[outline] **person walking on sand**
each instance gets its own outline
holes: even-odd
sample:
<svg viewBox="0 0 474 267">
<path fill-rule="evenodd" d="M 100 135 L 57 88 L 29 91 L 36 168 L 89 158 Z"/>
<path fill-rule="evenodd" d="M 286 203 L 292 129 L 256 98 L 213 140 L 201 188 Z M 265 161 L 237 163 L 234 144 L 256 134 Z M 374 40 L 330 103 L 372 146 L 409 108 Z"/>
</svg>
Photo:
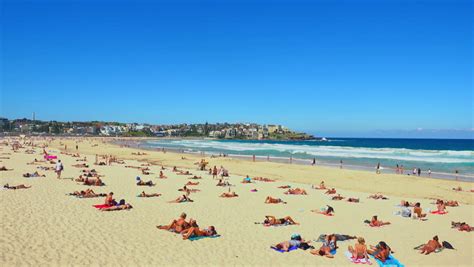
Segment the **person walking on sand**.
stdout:
<svg viewBox="0 0 474 267">
<path fill-rule="evenodd" d="M 417 175 L 420 176 L 421 176 L 421 168 L 418 168 L 417 171 Z"/>
<path fill-rule="evenodd" d="M 380 174 L 381 173 L 380 170 L 380 163 L 378 163 L 376 167 L 376 174 Z"/>
<path fill-rule="evenodd" d="M 431 177 L 431 169 L 428 169 L 428 176 Z"/>
<path fill-rule="evenodd" d="M 312 165 L 313 167 L 316 163 L 316 159 L 314 158 L 313 158 Z"/>
<path fill-rule="evenodd" d="M 57 174 L 57 179 L 60 179 L 61 175 L 61 171 L 62 172 L 64 168 L 62 163 L 61 160 L 58 160 L 57 164 L 56 162 L 55 170 Z"/>
<path fill-rule="evenodd" d="M 344 161 L 340 160 L 340 169 L 344 168 L 343 167 L 343 162 Z"/>
</svg>

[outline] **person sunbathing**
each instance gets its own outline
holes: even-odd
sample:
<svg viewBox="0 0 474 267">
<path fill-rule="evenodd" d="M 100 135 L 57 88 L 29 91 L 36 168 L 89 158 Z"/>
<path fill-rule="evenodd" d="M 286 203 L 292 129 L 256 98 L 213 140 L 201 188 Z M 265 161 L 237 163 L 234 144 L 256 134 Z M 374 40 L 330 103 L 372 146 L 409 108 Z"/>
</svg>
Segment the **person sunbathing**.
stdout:
<svg viewBox="0 0 474 267">
<path fill-rule="evenodd" d="M 421 204 L 418 202 L 417 202 L 414 207 L 413 210 L 413 216 L 414 218 L 418 218 L 420 219 L 426 217 L 426 214 L 422 212 Z"/>
<path fill-rule="evenodd" d="M 27 186 L 23 184 L 22 184 L 15 186 L 10 186 L 8 183 L 4 185 L 4 188 L 7 189 L 14 189 L 12 190 L 21 189 L 26 189 L 31 188 L 31 186 Z"/>
<path fill-rule="evenodd" d="M 443 200 L 438 200 L 436 204 L 437 206 L 437 211 L 438 213 L 442 213 L 446 212 L 446 206 Z"/>
<path fill-rule="evenodd" d="M 332 197 L 332 200 L 342 200 L 345 198 L 339 194 L 337 195 Z"/>
<path fill-rule="evenodd" d="M 113 197 L 114 193 L 112 192 L 110 192 L 105 198 L 104 203 L 105 205 L 112 206 L 117 205 L 117 203 Z"/>
<path fill-rule="evenodd" d="M 459 192 L 463 191 L 462 187 L 460 186 L 456 187 L 451 189 L 455 191 L 457 192 Z"/>
<path fill-rule="evenodd" d="M 247 174 L 246 178 L 243 179 L 241 183 L 252 183 L 252 180 Z"/>
<path fill-rule="evenodd" d="M 269 204 L 276 204 L 280 203 L 287 204 L 287 202 L 284 202 L 282 199 L 278 198 L 274 198 L 270 196 L 266 196 L 268 197 L 266 198 L 264 203 Z"/>
<path fill-rule="evenodd" d="M 185 192 L 187 193 L 185 194 L 189 196 L 190 193 L 200 192 L 200 190 L 198 189 L 190 189 L 186 187 L 188 186 L 184 185 L 183 188 L 179 189 L 178 190 L 178 191 Z"/>
<path fill-rule="evenodd" d="M 298 248 L 302 246 L 309 246 L 309 243 L 312 241 L 305 241 L 304 238 L 303 240 L 299 234 L 294 234 L 289 241 L 285 241 L 277 244 L 273 246 L 272 247 L 284 252 L 288 252 L 290 248 L 294 248 L 294 247 Z"/>
<path fill-rule="evenodd" d="M 400 206 L 402 207 L 405 206 L 409 205 L 407 206 L 411 207 L 413 207 L 416 205 L 413 203 L 411 203 L 407 201 L 401 200 Z"/>
<path fill-rule="evenodd" d="M 126 204 L 113 206 L 109 207 L 101 208 L 100 211 L 109 211 L 126 210 L 134 208 L 129 204 L 128 203 Z"/>
<path fill-rule="evenodd" d="M 335 194 L 336 193 L 336 189 L 334 188 L 330 189 L 329 189 L 324 193 L 327 194 Z"/>
<path fill-rule="evenodd" d="M 439 243 L 438 236 L 434 236 L 433 239 L 428 241 L 421 249 L 420 253 L 426 255 L 427 255 L 433 252 L 438 249 L 442 248 L 442 245 Z"/>
<path fill-rule="evenodd" d="M 355 247 L 350 246 L 348 247 L 348 251 L 352 254 L 352 258 L 353 260 L 362 259 L 369 260 L 367 249 L 367 247 L 365 243 L 365 239 L 362 237 L 358 237 L 357 239 L 357 243 L 353 246 Z"/>
<path fill-rule="evenodd" d="M 219 179 L 219 180 L 216 186 L 230 186 L 230 183 L 227 181 L 223 181 L 223 179 Z"/>
<path fill-rule="evenodd" d="M 183 240 L 189 239 L 190 237 L 209 236 L 213 236 L 217 235 L 217 233 L 214 226 L 208 226 L 210 227 L 203 229 L 198 228 L 200 227 L 191 227 L 183 232 L 182 234 L 183 236 Z"/>
<path fill-rule="evenodd" d="M 283 218 L 277 219 L 273 216 L 268 215 L 264 217 L 266 218 L 263 223 L 263 224 L 268 225 L 298 225 L 300 224 L 296 222 L 289 216 L 287 216 Z"/>
<path fill-rule="evenodd" d="M 153 184 L 153 182 L 151 180 L 146 182 L 140 179 L 140 180 L 137 181 L 136 185 L 139 186 L 153 186 L 156 184 Z"/>
<path fill-rule="evenodd" d="M 445 206 L 454 207 L 460 206 L 458 205 L 460 204 L 456 201 L 453 200 L 449 201 L 445 201 Z"/>
<path fill-rule="evenodd" d="M 275 180 L 267 178 L 261 177 L 256 177 L 253 179 L 257 181 L 268 182 L 275 182 Z"/>
<path fill-rule="evenodd" d="M 87 168 L 90 166 L 85 163 L 81 163 L 83 164 L 76 164 L 72 165 L 73 167 L 82 168 Z"/>
<path fill-rule="evenodd" d="M 87 190 L 80 191 L 76 191 L 72 193 L 68 194 L 81 198 L 87 198 L 104 197 L 108 195 L 102 193 L 96 194 L 93 190 L 89 189 L 85 189 Z"/>
<path fill-rule="evenodd" d="M 143 191 L 136 197 L 143 197 L 147 198 L 152 197 L 158 197 L 162 195 L 158 193 L 147 194 Z"/>
<path fill-rule="evenodd" d="M 0 166 L 0 171 L 10 171 L 14 169 L 8 169 L 4 166 L 2 166 L 1 168 Z"/>
<path fill-rule="evenodd" d="M 134 166 L 128 165 L 124 167 L 127 168 L 132 168 L 136 169 L 140 169 L 143 167 L 138 166 Z"/>
<path fill-rule="evenodd" d="M 375 193 L 377 194 L 372 195 L 371 194 L 368 198 L 376 199 L 377 201 L 377 199 L 388 200 L 388 198 L 379 193 Z"/>
<path fill-rule="evenodd" d="M 466 223 L 464 222 L 453 222 L 452 220 L 451 225 L 452 223 L 452 228 L 458 229 L 460 231 L 464 231 L 469 232 L 474 231 L 474 227 L 472 227 Z"/>
<path fill-rule="evenodd" d="M 333 258 L 334 257 L 331 253 L 331 251 L 333 251 L 337 249 L 336 236 L 334 235 L 328 235 L 322 245 L 319 249 L 314 249 L 309 252 L 314 255 L 325 256 L 329 258 Z"/>
<path fill-rule="evenodd" d="M 292 187 L 289 185 L 285 185 L 284 186 L 280 186 L 277 188 L 283 189 L 287 189 Z"/>
<path fill-rule="evenodd" d="M 171 203 L 177 203 L 190 202 L 194 202 L 194 201 L 185 195 L 183 195 L 174 200 L 168 202 Z"/>
<path fill-rule="evenodd" d="M 36 170 L 34 173 L 29 173 L 23 174 L 23 177 L 27 178 L 34 177 L 46 177 L 46 175 L 42 174 L 44 175 L 40 175 Z"/>
<path fill-rule="evenodd" d="M 220 197 L 227 198 L 239 197 L 238 196 L 235 192 L 225 192 L 221 194 Z M 230 188 L 229 189 L 230 191 Z"/>
<path fill-rule="evenodd" d="M 367 250 L 368 254 L 369 254 L 373 256 L 377 259 L 381 261 L 381 262 L 385 262 L 386 260 L 390 255 L 391 249 L 384 241 L 380 241 L 374 248 L 374 246 L 370 246 L 370 249 Z"/>
<path fill-rule="evenodd" d="M 360 201 L 360 199 L 358 198 L 351 198 L 353 197 L 349 198 L 348 197 L 347 202 L 359 203 Z"/>
<path fill-rule="evenodd" d="M 296 188 L 294 189 L 290 189 L 285 192 L 284 193 L 284 194 L 299 195 L 307 195 L 307 193 L 304 189 Z"/>
<path fill-rule="evenodd" d="M 324 181 L 321 181 L 320 185 L 317 187 L 313 185 L 312 184 L 312 189 L 322 190 L 327 189 L 325 186 L 325 185 Z"/>
<path fill-rule="evenodd" d="M 185 184 L 188 186 L 192 186 L 199 185 L 199 182 L 193 182 L 189 181 Z"/>
<path fill-rule="evenodd" d="M 89 179 L 87 176 L 84 181 L 83 185 L 94 186 L 101 186 L 105 185 L 99 177 L 98 177 L 95 179 Z"/>
<path fill-rule="evenodd" d="M 180 175 L 191 175 L 193 174 L 188 171 L 179 171 L 175 174 Z"/>
<path fill-rule="evenodd" d="M 163 171 L 160 171 L 159 178 L 161 179 L 165 179 L 168 177 L 164 175 Z"/>
<path fill-rule="evenodd" d="M 311 210 L 311 212 L 313 212 L 329 216 L 333 216 L 335 212 L 334 208 L 328 205 L 327 204 L 327 208 L 323 208 L 322 210 Z"/>
<path fill-rule="evenodd" d="M 150 175 L 150 171 L 149 173 L 146 169 L 141 169 L 142 174 L 145 175 Z"/>
<path fill-rule="evenodd" d="M 203 179 L 201 178 L 203 177 L 199 176 L 194 175 L 194 176 L 187 178 L 190 179 Z"/>
<path fill-rule="evenodd" d="M 191 226 L 191 224 L 187 222 L 186 221 L 187 214 L 183 212 L 178 219 L 173 220 L 169 225 L 161 225 L 157 226 L 158 229 L 170 231 L 178 233 L 180 233 L 185 230 L 189 229 Z"/>
<path fill-rule="evenodd" d="M 369 224 L 370 226 L 374 227 L 378 227 L 391 224 L 390 222 L 386 222 L 380 221 L 378 220 L 378 216 L 374 215 L 372 218 L 372 219 Z"/>
</svg>

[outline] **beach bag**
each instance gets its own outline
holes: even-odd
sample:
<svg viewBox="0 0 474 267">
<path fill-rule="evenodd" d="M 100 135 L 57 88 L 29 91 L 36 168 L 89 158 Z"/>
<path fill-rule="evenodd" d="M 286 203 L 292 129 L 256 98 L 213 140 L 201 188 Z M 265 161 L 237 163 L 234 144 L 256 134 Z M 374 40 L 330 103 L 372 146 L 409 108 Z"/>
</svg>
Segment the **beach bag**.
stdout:
<svg viewBox="0 0 474 267">
<path fill-rule="evenodd" d="M 442 244 L 444 248 L 449 249 L 454 249 L 454 248 L 449 242 L 445 241 L 443 241 Z"/>
</svg>

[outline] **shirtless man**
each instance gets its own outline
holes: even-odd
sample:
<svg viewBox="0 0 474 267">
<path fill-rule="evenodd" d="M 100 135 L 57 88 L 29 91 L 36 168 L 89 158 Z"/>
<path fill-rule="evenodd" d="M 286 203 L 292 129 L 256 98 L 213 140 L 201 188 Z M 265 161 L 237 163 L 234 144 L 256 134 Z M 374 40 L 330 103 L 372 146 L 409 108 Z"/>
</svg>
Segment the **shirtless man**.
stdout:
<svg viewBox="0 0 474 267">
<path fill-rule="evenodd" d="M 324 193 L 327 194 L 335 194 L 336 193 L 336 189 L 334 188 L 330 189 L 329 189 Z"/>
<path fill-rule="evenodd" d="M 178 219 L 172 221 L 169 225 L 163 225 L 165 226 L 160 225 L 156 227 L 159 229 L 171 231 L 178 233 L 180 233 L 185 230 L 189 228 L 191 226 L 190 223 L 186 222 L 186 220 L 187 214 L 183 212 Z"/>
<path fill-rule="evenodd" d="M 276 204 L 280 203 L 287 204 L 287 202 L 284 202 L 282 199 L 278 198 L 274 198 L 270 196 L 266 196 L 268 197 L 266 198 L 264 203 L 269 204 Z"/>
<path fill-rule="evenodd" d="M 4 188 L 9 189 L 14 189 L 12 190 L 21 189 L 27 189 L 32 187 L 30 186 L 26 186 L 23 184 L 22 184 L 15 186 L 10 186 L 8 183 L 4 185 Z"/>
<path fill-rule="evenodd" d="M 442 248 L 442 245 L 439 243 L 438 236 L 434 236 L 432 240 L 429 240 L 427 244 L 424 245 L 421 249 L 420 253 L 423 254 L 427 255 L 433 252 L 437 249 Z"/>
<path fill-rule="evenodd" d="M 290 189 L 287 191 L 283 193 L 285 194 L 300 195 L 307 195 L 307 193 L 304 189 L 296 188 L 294 189 Z"/>
<path fill-rule="evenodd" d="M 422 212 L 421 204 L 418 202 L 417 202 L 414 207 L 413 211 L 413 215 L 415 215 L 416 213 L 417 218 L 421 218 L 419 219 L 426 217 L 426 214 Z"/>
<path fill-rule="evenodd" d="M 210 227 L 203 229 L 198 228 L 200 227 L 191 227 L 183 232 L 182 234 L 183 236 L 183 240 L 189 239 L 190 237 L 197 236 L 212 236 L 217 235 L 217 233 L 214 226 L 208 226 Z"/>
<path fill-rule="evenodd" d="M 341 200 L 345 198 L 339 194 L 337 195 L 332 197 L 332 200 Z"/>
<path fill-rule="evenodd" d="M 268 215 L 266 216 L 265 217 L 264 224 L 273 225 L 298 225 L 300 224 L 296 222 L 289 216 L 287 216 L 283 218 L 277 219 L 273 216 Z"/>
</svg>

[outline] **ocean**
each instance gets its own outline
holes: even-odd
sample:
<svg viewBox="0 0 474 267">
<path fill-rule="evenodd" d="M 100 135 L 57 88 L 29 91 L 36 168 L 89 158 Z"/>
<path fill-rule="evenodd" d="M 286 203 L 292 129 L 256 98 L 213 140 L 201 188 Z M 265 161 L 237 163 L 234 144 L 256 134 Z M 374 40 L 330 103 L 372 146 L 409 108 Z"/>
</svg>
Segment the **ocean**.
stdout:
<svg viewBox="0 0 474 267">
<path fill-rule="evenodd" d="M 328 141 L 313 140 L 301 141 L 246 140 L 220 140 L 198 139 L 154 139 L 141 142 L 140 147 L 182 150 L 189 153 L 226 154 L 230 156 L 251 158 L 254 154 L 259 161 L 269 159 L 273 161 L 288 161 L 291 156 L 293 163 L 309 164 L 315 157 L 317 165 L 334 166 L 338 168 L 342 159 L 344 168 L 374 170 L 375 166 L 380 163 L 384 172 L 395 172 L 396 165 L 403 165 L 406 173 L 411 173 L 414 168 L 422 169 L 422 175 L 426 176 L 429 168 L 432 172 L 432 176 L 443 178 L 455 178 L 455 176 L 463 180 L 474 181 L 474 140 L 444 139 L 393 139 L 371 138 L 328 138 Z M 454 174 L 457 169 L 458 175 Z"/>
</svg>

